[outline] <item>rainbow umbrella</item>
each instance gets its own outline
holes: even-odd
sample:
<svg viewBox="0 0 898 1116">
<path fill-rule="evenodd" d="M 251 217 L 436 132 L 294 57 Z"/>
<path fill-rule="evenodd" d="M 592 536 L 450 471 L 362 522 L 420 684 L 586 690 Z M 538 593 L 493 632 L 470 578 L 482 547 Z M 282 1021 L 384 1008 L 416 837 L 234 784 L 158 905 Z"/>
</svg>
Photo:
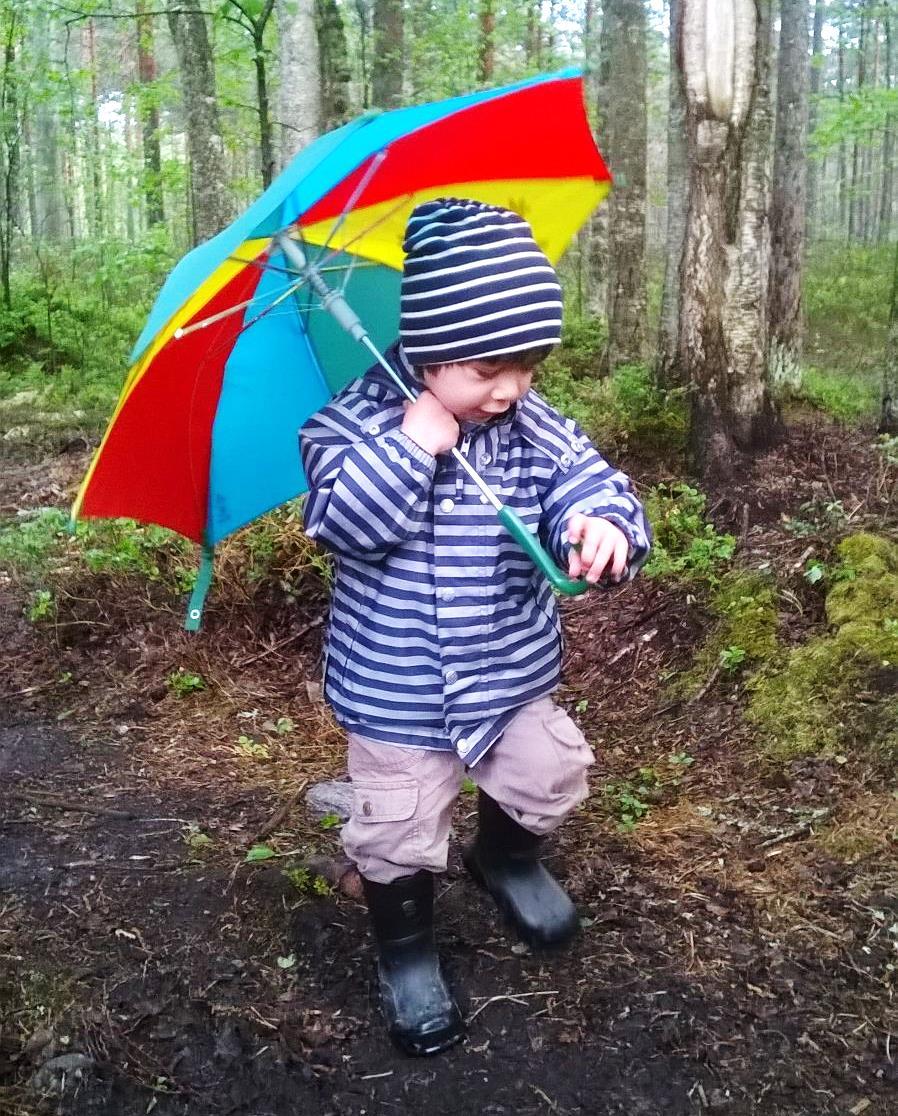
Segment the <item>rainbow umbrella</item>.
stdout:
<svg viewBox="0 0 898 1116">
<path fill-rule="evenodd" d="M 297 446 L 297 432 L 306 419 L 370 365 L 371 357 L 322 306 L 306 275 L 299 275 L 284 251 L 283 233 L 299 238 L 307 255 L 314 253 L 314 273 L 349 299 L 374 343 L 382 349 L 397 336 L 403 234 L 409 214 L 420 202 L 450 194 L 511 208 L 526 218 L 546 255 L 555 263 L 610 186 L 610 175 L 594 141 L 585 112 L 582 74 L 568 69 L 492 90 L 360 118 L 306 146 L 250 208 L 217 236 L 185 255 L 166 280 L 132 353 L 132 365 L 114 413 L 76 499 L 72 517 L 129 517 L 175 530 L 203 546 L 199 578 L 189 607 L 187 627 L 196 628 L 211 575 L 213 547 L 219 540 L 307 489 Z"/>
</svg>

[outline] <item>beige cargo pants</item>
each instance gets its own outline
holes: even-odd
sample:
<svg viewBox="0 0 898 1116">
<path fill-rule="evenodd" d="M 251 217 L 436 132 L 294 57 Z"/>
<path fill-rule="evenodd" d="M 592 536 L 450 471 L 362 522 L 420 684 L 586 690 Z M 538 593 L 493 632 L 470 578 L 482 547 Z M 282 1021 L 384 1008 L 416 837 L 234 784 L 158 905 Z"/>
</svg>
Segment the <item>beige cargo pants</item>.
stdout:
<svg viewBox="0 0 898 1116">
<path fill-rule="evenodd" d="M 382 884 L 424 869 L 437 873 L 446 869 L 452 811 L 466 768 L 455 753 L 383 744 L 350 733 L 348 765 L 353 784 L 353 811 L 342 832 L 344 848 L 363 876 Z M 587 795 L 586 769 L 595 761 L 591 749 L 572 719 L 548 697 L 530 703 L 517 713 L 500 738 L 470 771 L 470 778 L 524 828 L 540 835 L 554 831 Z"/>
</svg>

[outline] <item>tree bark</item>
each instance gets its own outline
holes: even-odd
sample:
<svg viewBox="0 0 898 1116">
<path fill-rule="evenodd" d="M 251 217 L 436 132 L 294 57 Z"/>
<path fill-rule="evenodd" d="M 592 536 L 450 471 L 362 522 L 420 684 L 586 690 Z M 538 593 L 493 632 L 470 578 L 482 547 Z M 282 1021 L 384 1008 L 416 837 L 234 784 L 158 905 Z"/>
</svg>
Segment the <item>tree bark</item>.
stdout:
<svg viewBox="0 0 898 1116">
<path fill-rule="evenodd" d="M 373 27 L 372 95 L 373 103 L 380 108 L 388 109 L 401 106 L 403 97 L 404 23 L 402 0 L 374 0 Z"/>
<path fill-rule="evenodd" d="M 14 230 L 18 222 L 20 156 L 21 152 L 21 119 L 19 99 L 17 55 L 21 37 L 22 28 L 14 8 L 8 18 L 6 41 L 3 48 L 3 68 L 0 89 L 0 120 L 2 124 L 2 150 L 0 156 L 2 175 L 0 182 L 0 287 L 4 306 L 9 310 L 12 306 L 10 275 Z"/>
<path fill-rule="evenodd" d="M 843 133 L 840 137 L 838 153 L 838 179 L 839 225 L 840 235 L 850 237 L 848 194 L 847 145 Z M 845 13 L 839 12 L 837 90 L 840 110 L 844 108 L 845 96 Z"/>
<path fill-rule="evenodd" d="M 810 64 L 809 83 L 808 127 L 809 147 L 813 141 L 813 136 L 818 120 L 818 99 L 820 94 L 823 58 L 823 29 L 826 5 L 826 0 L 816 0 L 814 11 L 812 43 L 812 55 Z M 810 240 L 815 232 L 817 212 L 818 174 L 819 163 L 812 151 L 807 163 L 806 188 L 806 241 Z"/>
<path fill-rule="evenodd" d="M 231 218 L 231 201 L 228 191 L 224 141 L 219 118 L 213 62 L 205 15 L 197 9 L 183 9 L 178 0 L 167 0 L 169 25 L 178 59 L 187 132 L 187 142 L 190 165 L 190 195 L 192 214 L 192 241 L 197 244 L 217 234 Z"/>
<path fill-rule="evenodd" d="M 608 44 L 608 83 L 612 94 L 607 105 L 606 151 L 615 181 L 608 210 L 608 340 L 607 369 L 612 373 L 621 365 L 639 363 L 645 358 L 647 302 L 645 260 L 646 150 L 647 115 L 646 106 L 646 15 L 643 0 L 606 0 L 603 32 Z"/>
<path fill-rule="evenodd" d="M 769 310 L 770 332 L 770 384 L 774 392 L 798 388 L 801 380 L 802 305 L 801 300 L 801 279 L 804 248 L 808 110 L 808 0 L 782 0 L 777 89 L 777 102 L 774 167 L 771 213 L 771 248 Z"/>
<path fill-rule="evenodd" d="M 350 71 L 345 30 L 340 9 L 335 0 L 317 0 L 317 24 L 322 97 L 322 129 L 328 130 L 345 123 L 349 114 L 349 93 Z"/>
<path fill-rule="evenodd" d="M 164 222 L 164 211 L 161 170 L 160 117 L 156 92 L 153 86 L 156 79 L 156 66 L 153 33 L 153 17 L 147 14 L 147 0 L 137 0 L 136 6 L 138 81 L 140 87 L 138 103 L 144 166 L 143 191 L 145 200 L 147 224 L 151 226 Z"/>
<path fill-rule="evenodd" d="M 62 167 L 59 148 L 59 124 L 55 106 L 50 98 L 41 98 L 35 105 L 32 138 L 34 143 L 33 160 L 35 195 L 35 209 L 32 235 L 37 239 L 57 243 L 63 240 L 66 221 L 66 204 L 62 188 Z M 31 29 L 31 48 L 34 52 L 36 72 L 45 73 L 49 68 L 49 47 L 51 40 L 50 26 L 46 8 L 36 10 Z"/>
<path fill-rule="evenodd" d="M 277 7 L 280 78 L 278 110 L 280 125 L 279 164 L 282 169 L 303 148 L 321 133 L 323 112 L 319 47 L 316 20 L 315 0 L 277 0 Z"/>
<path fill-rule="evenodd" d="M 883 373 L 882 400 L 879 427 L 879 434 L 898 435 L 898 244 L 896 244 L 888 330 Z"/>
<path fill-rule="evenodd" d="M 480 35 L 478 80 L 482 84 L 493 82 L 495 67 L 495 0 L 479 0 L 479 13 Z"/>
<path fill-rule="evenodd" d="M 882 148 L 882 171 L 878 229 L 878 242 L 884 243 L 888 242 L 891 233 L 894 179 L 894 119 L 891 113 L 886 118 Z M 883 18 L 886 50 L 884 72 L 885 88 L 891 91 L 892 83 L 893 49 L 890 5 L 885 2 Z"/>
<path fill-rule="evenodd" d="M 764 211 L 766 160 L 763 116 L 757 117 L 760 89 L 766 82 L 766 37 L 770 19 L 770 0 L 682 0 L 679 48 L 686 102 L 686 129 L 690 171 L 689 200 L 682 264 L 678 362 L 692 389 L 691 457 L 693 466 L 704 476 L 730 477 L 737 440 L 749 449 L 770 437 L 772 409 L 766 387 L 766 335 Z"/>
<path fill-rule="evenodd" d="M 608 78 L 607 71 L 607 40 L 604 33 L 604 22 L 595 0 L 587 0 L 584 23 L 584 54 L 587 71 L 586 84 L 588 104 L 593 110 L 595 122 L 594 134 L 599 147 L 607 155 L 605 128 L 607 113 Z M 585 283 L 584 302 L 587 314 L 596 318 L 606 318 L 607 314 L 608 204 L 603 204 L 594 211 L 585 230 Z"/>
<path fill-rule="evenodd" d="M 680 307 L 680 272 L 686 223 L 688 192 L 688 164 L 685 127 L 686 113 L 681 71 L 677 64 L 677 53 L 681 0 L 670 0 L 670 56 L 667 143 L 667 222 L 665 242 L 665 267 L 660 319 L 658 363 L 657 367 L 659 379 L 664 383 L 671 385 L 679 383 L 677 356 Z"/>
<path fill-rule="evenodd" d="M 853 140 L 852 155 L 851 186 L 849 213 L 849 240 L 859 240 L 863 234 L 863 210 L 861 192 L 863 173 L 863 147 L 857 134 Z M 866 76 L 867 19 L 865 10 L 868 0 L 861 0 L 860 28 L 857 70 L 856 92 L 860 95 L 865 87 Z"/>
</svg>

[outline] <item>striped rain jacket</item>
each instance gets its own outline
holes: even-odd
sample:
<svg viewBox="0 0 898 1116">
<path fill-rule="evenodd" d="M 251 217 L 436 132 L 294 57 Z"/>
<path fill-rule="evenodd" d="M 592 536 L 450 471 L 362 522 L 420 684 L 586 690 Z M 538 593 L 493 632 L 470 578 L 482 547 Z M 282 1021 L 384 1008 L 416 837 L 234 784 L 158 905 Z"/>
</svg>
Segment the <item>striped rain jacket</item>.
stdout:
<svg viewBox="0 0 898 1116">
<path fill-rule="evenodd" d="M 520 707 L 552 692 L 558 685 L 562 651 L 560 618 L 552 588 L 497 519 L 493 508 L 449 454 L 433 457 L 399 430 L 404 417 L 403 399 L 384 371 L 376 366 L 309 419 L 301 430 L 301 452 L 310 488 L 305 509 L 305 531 L 336 555 L 336 568 L 325 670 L 325 693 L 340 723 L 349 731 L 386 743 L 454 751 L 470 767 L 480 759 Z M 566 523 L 574 512 L 605 517 L 624 531 L 630 543 L 628 575 L 632 577 L 647 557 L 651 536 L 629 479 L 604 461 L 583 432 L 531 390 L 515 407 L 491 424 L 462 424 L 461 452 L 539 537 L 563 569 L 567 563 Z M 386 356 L 411 387 L 424 386 L 399 345 L 394 345 Z"/>
</svg>

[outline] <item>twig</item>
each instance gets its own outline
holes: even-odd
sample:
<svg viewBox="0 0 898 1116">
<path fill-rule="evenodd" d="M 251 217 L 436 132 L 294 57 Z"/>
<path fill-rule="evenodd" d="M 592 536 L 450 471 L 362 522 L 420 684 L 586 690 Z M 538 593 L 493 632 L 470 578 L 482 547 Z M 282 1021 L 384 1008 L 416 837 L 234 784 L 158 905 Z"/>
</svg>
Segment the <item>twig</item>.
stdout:
<svg viewBox="0 0 898 1116">
<path fill-rule="evenodd" d="M 490 997 L 468 1017 L 467 1023 L 469 1024 L 487 1007 L 496 1002 L 505 1001 L 509 1001 L 519 1003 L 524 999 L 528 997 L 541 996 L 551 996 L 560 995 L 556 989 L 552 991 L 543 991 L 507 994 L 501 994 Z"/>
<path fill-rule="evenodd" d="M 135 817 L 134 813 L 61 798 L 47 793 L 14 790 L 8 793 L 12 799 L 50 807 L 69 812 L 79 812 L 131 820 Z"/>
<path fill-rule="evenodd" d="M 269 820 L 251 839 L 250 844 L 256 844 L 272 833 L 280 824 L 297 803 L 309 780 L 304 780 L 297 789 L 282 805 Z"/>
<path fill-rule="evenodd" d="M 311 629 L 321 625 L 326 617 L 321 615 L 284 639 L 256 654 L 245 659 L 237 664 L 240 669 L 244 668 L 274 652 L 307 634 Z"/>
<path fill-rule="evenodd" d="M 812 545 L 807 546 L 795 563 L 791 566 L 791 572 L 794 573 L 803 567 L 808 558 L 813 554 L 815 547 L 813 543 Z"/>
<path fill-rule="evenodd" d="M 721 673 L 721 667 L 718 663 L 714 668 L 705 683 L 697 693 L 689 700 L 687 704 L 692 705 L 701 701 L 716 683 Z"/>
</svg>

